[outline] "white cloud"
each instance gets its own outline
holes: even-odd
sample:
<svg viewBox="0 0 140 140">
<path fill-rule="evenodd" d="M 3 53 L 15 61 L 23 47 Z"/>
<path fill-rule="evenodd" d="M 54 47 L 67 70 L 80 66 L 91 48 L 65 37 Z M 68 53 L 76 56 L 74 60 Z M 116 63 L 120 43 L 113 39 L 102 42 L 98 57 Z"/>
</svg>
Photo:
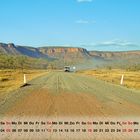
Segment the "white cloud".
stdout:
<svg viewBox="0 0 140 140">
<path fill-rule="evenodd" d="M 94 0 L 77 0 L 77 2 L 81 3 L 82 2 L 92 2 Z"/>
<path fill-rule="evenodd" d="M 96 21 L 94 20 L 92 20 L 91 23 L 96 23 Z"/>
<path fill-rule="evenodd" d="M 127 40 L 114 39 L 114 40 L 102 42 L 101 44 L 104 45 L 112 45 L 125 46 L 133 44 L 132 43 L 127 41 Z"/>
<path fill-rule="evenodd" d="M 81 24 L 92 24 L 97 22 L 93 20 L 92 21 L 88 20 L 79 19 L 81 20 L 77 20 L 76 23 Z"/>
<path fill-rule="evenodd" d="M 77 20 L 76 23 L 81 24 L 88 24 L 90 22 L 87 20 Z"/>
<path fill-rule="evenodd" d="M 136 44 L 133 42 L 127 41 L 127 40 L 113 39 L 115 40 L 106 41 L 98 43 L 92 43 L 84 45 L 81 45 L 81 47 L 88 48 L 91 50 L 106 51 L 125 51 L 136 50 L 140 50 L 140 45 Z"/>
</svg>

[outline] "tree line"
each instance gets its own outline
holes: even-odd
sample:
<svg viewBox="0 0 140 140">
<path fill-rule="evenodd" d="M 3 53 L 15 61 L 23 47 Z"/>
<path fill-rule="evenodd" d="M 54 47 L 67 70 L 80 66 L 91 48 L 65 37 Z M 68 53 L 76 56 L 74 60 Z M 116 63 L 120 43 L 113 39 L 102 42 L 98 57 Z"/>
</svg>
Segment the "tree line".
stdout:
<svg viewBox="0 0 140 140">
<path fill-rule="evenodd" d="M 28 56 L 14 56 L 10 55 L 0 54 L 0 69 L 46 69 L 48 66 L 48 61 L 46 60 L 39 59 L 27 57 Z"/>
<path fill-rule="evenodd" d="M 34 58 L 22 55 L 10 55 L 0 54 L 0 69 L 22 69 L 20 70 L 27 69 L 64 69 L 62 68 L 66 65 L 71 65 L 75 63 L 73 62 L 67 62 L 66 60 L 66 62 L 62 59 L 56 59 L 50 60 L 46 58 Z"/>
</svg>

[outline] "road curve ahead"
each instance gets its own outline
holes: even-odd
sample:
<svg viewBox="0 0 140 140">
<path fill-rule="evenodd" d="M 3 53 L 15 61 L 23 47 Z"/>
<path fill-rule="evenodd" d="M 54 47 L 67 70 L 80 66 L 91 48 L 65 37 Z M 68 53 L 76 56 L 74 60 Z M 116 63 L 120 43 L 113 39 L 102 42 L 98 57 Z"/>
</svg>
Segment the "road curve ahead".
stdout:
<svg viewBox="0 0 140 140">
<path fill-rule="evenodd" d="M 42 76 L 30 81 L 29 86 L 21 88 L 8 94 L 2 102 L 1 101 L 0 113 L 7 116 L 19 115 L 20 116 L 92 116 L 96 117 L 101 116 L 107 117 L 105 116 L 140 116 L 140 91 L 131 90 L 121 86 L 115 85 L 96 79 L 93 77 L 78 74 L 74 73 L 54 72 L 50 72 L 49 74 Z"/>
</svg>

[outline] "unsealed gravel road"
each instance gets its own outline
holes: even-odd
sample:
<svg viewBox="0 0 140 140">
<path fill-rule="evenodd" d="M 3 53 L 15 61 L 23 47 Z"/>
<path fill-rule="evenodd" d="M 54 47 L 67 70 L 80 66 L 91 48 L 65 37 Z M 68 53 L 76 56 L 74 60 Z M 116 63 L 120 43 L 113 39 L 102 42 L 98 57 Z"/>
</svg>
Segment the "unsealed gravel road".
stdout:
<svg viewBox="0 0 140 140">
<path fill-rule="evenodd" d="M 1 98 L 0 114 L 5 116 L 11 116 L 15 115 L 24 116 L 92 116 L 96 117 L 101 116 L 107 117 L 106 116 L 140 116 L 140 91 L 131 90 L 121 86 L 111 84 L 94 78 L 89 76 L 81 75 L 73 73 L 55 72 L 50 72 L 49 74 L 39 77 L 29 82 L 30 85 L 19 89 L 10 93 L 6 94 L 6 96 Z"/>
</svg>

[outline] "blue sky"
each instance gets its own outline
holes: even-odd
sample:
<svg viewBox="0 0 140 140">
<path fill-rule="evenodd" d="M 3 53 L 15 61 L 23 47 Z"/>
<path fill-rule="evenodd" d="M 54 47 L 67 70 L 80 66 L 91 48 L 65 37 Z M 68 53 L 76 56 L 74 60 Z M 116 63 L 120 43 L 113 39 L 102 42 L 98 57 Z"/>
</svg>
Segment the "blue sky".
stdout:
<svg viewBox="0 0 140 140">
<path fill-rule="evenodd" d="M 97 50 L 104 50 L 104 44 L 110 46 L 107 50 L 114 50 L 112 44 L 118 45 L 118 50 L 123 50 L 140 49 L 139 45 L 140 43 L 140 0 L 0 0 L 0 42 L 6 42 L 4 43 L 12 42 L 16 44 L 34 46 L 36 47 L 49 45 L 84 46 L 90 50 L 95 49 L 95 45 Z M 128 48 L 126 47 L 128 44 Z"/>
</svg>

